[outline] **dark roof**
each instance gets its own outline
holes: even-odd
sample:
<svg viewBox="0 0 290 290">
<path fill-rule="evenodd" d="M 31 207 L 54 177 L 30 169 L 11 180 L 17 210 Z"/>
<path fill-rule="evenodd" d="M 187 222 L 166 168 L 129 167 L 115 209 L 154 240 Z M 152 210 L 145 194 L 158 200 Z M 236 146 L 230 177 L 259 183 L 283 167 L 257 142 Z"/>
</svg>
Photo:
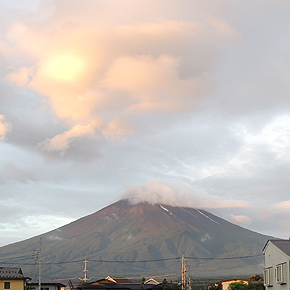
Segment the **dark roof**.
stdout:
<svg viewBox="0 0 290 290">
<path fill-rule="evenodd" d="M 148 290 L 150 289 L 155 290 L 159 290 L 160 288 L 160 290 L 164 289 L 163 287 L 163 283 L 159 283 L 158 285 L 150 286 L 152 287 L 148 288 Z M 166 283 L 165 286 L 169 288 L 171 288 L 177 285 L 173 283 Z"/>
<path fill-rule="evenodd" d="M 42 282 L 41 280 L 41 285 L 45 285 L 43 286 L 48 285 L 46 286 L 53 285 L 58 285 L 62 287 L 67 286 L 59 282 L 54 281 L 46 282 Z M 32 282 L 27 283 L 30 285 L 38 285 L 39 283 L 34 281 Z"/>
<path fill-rule="evenodd" d="M 87 284 L 85 285 L 81 285 L 77 286 L 77 289 L 110 289 L 110 287 L 100 284 Z"/>
<path fill-rule="evenodd" d="M 115 277 L 117 278 L 112 278 L 119 284 L 127 284 L 132 283 L 134 282 L 128 279 L 129 278 L 121 277 Z"/>
<path fill-rule="evenodd" d="M 24 276 L 22 272 L 21 268 L 14 268 L 0 267 L 0 278 L 1 280 L 5 279 L 22 280 L 31 279 L 29 278 Z"/>
<path fill-rule="evenodd" d="M 73 285 L 73 284 L 71 280 L 69 279 L 57 279 L 56 282 L 58 282 L 64 285 L 65 286 L 69 285 L 71 288 Z"/>
<path fill-rule="evenodd" d="M 118 289 L 120 287 L 129 288 L 127 289 L 134 290 L 140 290 L 141 288 L 141 283 L 136 283 L 130 282 L 132 283 L 115 284 L 111 285 L 111 289 Z M 148 289 L 152 287 L 152 283 L 151 285 L 149 284 L 144 284 L 144 289 Z"/>
<path fill-rule="evenodd" d="M 288 238 L 287 240 L 277 239 L 273 240 L 275 239 L 271 240 L 268 240 L 264 248 L 263 247 L 263 251 L 264 251 L 269 242 L 270 242 L 282 251 L 287 255 L 290 256 L 290 241 Z"/>
<path fill-rule="evenodd" d="M 129 278 L 121 277 L 112 277 L 108 276 L 108 277 L 98 280 L 97 282 L 102 283 L 110 283 L 127 284 L 132 283 L 134 282 L 128 279 Z"/>
<path fill-rule="evenodd" d="M 92 284 L 80 285 L 76 288 L 81 289 L 103 289 L 108 290 L 112 289 L 117 290 L 130 290 L 130 288 L 119 284 L 115 284 L 113 283 L 105 285 L 104 284 L 94 283 L 90 283 Z"/>
<path fill-rule="evenodd" d="M 83 289 L 95 289 L 122 290 L 140 290 L 141 288 L 141 283 L 131 283 L 117 284 L 112 282 L 110 283 L 102 283 L 104 284 L 97 282 L 93 282 L 83 285 L 79 285 L 78 288 Z M 144 288 L 145 290 L 147 289 L 151 289 L 152 287 L 152 285 L 148 284 L 146 285 L 145 283 Z"/>
</svg>

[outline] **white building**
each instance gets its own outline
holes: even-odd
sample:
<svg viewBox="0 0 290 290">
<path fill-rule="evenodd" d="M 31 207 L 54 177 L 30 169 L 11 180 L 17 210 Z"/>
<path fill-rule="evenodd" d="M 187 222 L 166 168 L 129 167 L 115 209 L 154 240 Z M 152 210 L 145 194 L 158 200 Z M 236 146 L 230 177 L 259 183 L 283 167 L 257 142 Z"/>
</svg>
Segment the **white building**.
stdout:
<svg viewBox="0 0 290 290">
<path fill-rule="evenodd" d="M 290 289 L 289 267 L 290 257 L 290 240 L 283 240 L 279 239 L 275 240 L 268 240 L 263 250 L 265 257 L 264 280 L 264 284 L 267 290 L 286 290 Z"/>
</svg>

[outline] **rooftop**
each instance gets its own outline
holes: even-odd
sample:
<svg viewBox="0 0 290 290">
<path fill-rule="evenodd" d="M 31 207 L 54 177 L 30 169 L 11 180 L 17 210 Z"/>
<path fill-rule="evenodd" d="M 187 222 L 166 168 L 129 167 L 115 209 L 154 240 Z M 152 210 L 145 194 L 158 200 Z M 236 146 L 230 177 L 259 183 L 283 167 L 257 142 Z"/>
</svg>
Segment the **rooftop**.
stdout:
<svg viewBox="0 0 290 290">
<path fill-rule="evenodd" d="M 281 239 L 272 239 L 274 240 L 270 239 L 272 240 L 268 240 L 263 250 L 264 251 L 270 241 L 273 244 L 282 251 L 289 256 L 290 256 L 290 239 L 285 240 Z"/>
</svg>

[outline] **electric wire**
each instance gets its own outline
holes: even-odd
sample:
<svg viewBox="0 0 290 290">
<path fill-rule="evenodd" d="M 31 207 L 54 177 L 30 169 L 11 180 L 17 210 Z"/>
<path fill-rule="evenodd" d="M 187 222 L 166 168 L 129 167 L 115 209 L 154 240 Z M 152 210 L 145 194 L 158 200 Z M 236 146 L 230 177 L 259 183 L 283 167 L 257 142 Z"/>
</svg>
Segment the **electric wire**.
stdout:
<svg viewBox="0 0 290 290">
<path fill-rule="evenodd" d="M 158 262 L 175 260 L 179 260 L 182 258 L 180 257 L 175 257 L 171 258 L 154 259 L 142 260 L 103 260 L 91 259 L 87 259 L 88 262 L 105 263 L 143 263 Z M 259 257 L 265 254 L 263 253 L 258 253 L 260 254 L 255 254 L 243 256 L 225 257 L 187 257 L 189 256 L 184 257 L 185 259 L 198 260 L 225 260 L 242 259 Z M 55 262 L 42 262 L 43 265 L 64 264 L 67 264 L 83 262 L 83 258 L 82 260 L 65 261 Z M 37 265 L 38 263 L 36 262 L 34 263 L 18 263 L 16 264 L 22 265 Z M 17 263 L 15 262 L 1 261 L 2 264 L 15 264 Z"/>
</svg>

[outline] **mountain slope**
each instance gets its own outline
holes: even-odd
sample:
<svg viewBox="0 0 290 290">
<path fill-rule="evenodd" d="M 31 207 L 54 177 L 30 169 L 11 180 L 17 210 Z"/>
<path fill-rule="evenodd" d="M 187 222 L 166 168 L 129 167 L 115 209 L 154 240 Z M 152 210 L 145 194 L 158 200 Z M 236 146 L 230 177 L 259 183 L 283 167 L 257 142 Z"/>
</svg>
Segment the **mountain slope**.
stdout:
<svg viewBox="0 0 290 290">
<path fill-rule="evenodd" d="M 269 237 L 250 231 L 226 221 L 203 210 L 163 205 L 143 203 L 132 205 L 126 200 L 121 200 L 95 213 L 77 220 L 67 225 L 42 235 L 42 271 L 47 278 L 67 278 L 83 276 L 82 270 L 84 266 L 83 260 L 87 257 L 88 261 L 89 277 L 103 277 L 108 275 L 119 276 L 144 276 L 166 274 L 180 275 L 181 269 L 181 263 L 179 258 L 183 255 L 189 258 L 190 268 L 194 276 L 207 276 L 244 275 L 261 273 L 263 257 L 259 257 L 235 259 L 220 259 L 227 257 L 239 257 L 259 253 Z M 38 248 L 39 236 L 0 248 L 1 261 L 20 263 L 16 257 L 23 256 L 22 267 L 26 275 L 33 278 L 38 272 L 37 265 L 25 265 L 37 262 L 29 259 L 32 251 Z M 213 261 L 212 257 L 220 257 Z M 150 262 L 147 260 L 160 260 Z M 10 258 L 15 256 L 15 260 Z"/>
</svg>

